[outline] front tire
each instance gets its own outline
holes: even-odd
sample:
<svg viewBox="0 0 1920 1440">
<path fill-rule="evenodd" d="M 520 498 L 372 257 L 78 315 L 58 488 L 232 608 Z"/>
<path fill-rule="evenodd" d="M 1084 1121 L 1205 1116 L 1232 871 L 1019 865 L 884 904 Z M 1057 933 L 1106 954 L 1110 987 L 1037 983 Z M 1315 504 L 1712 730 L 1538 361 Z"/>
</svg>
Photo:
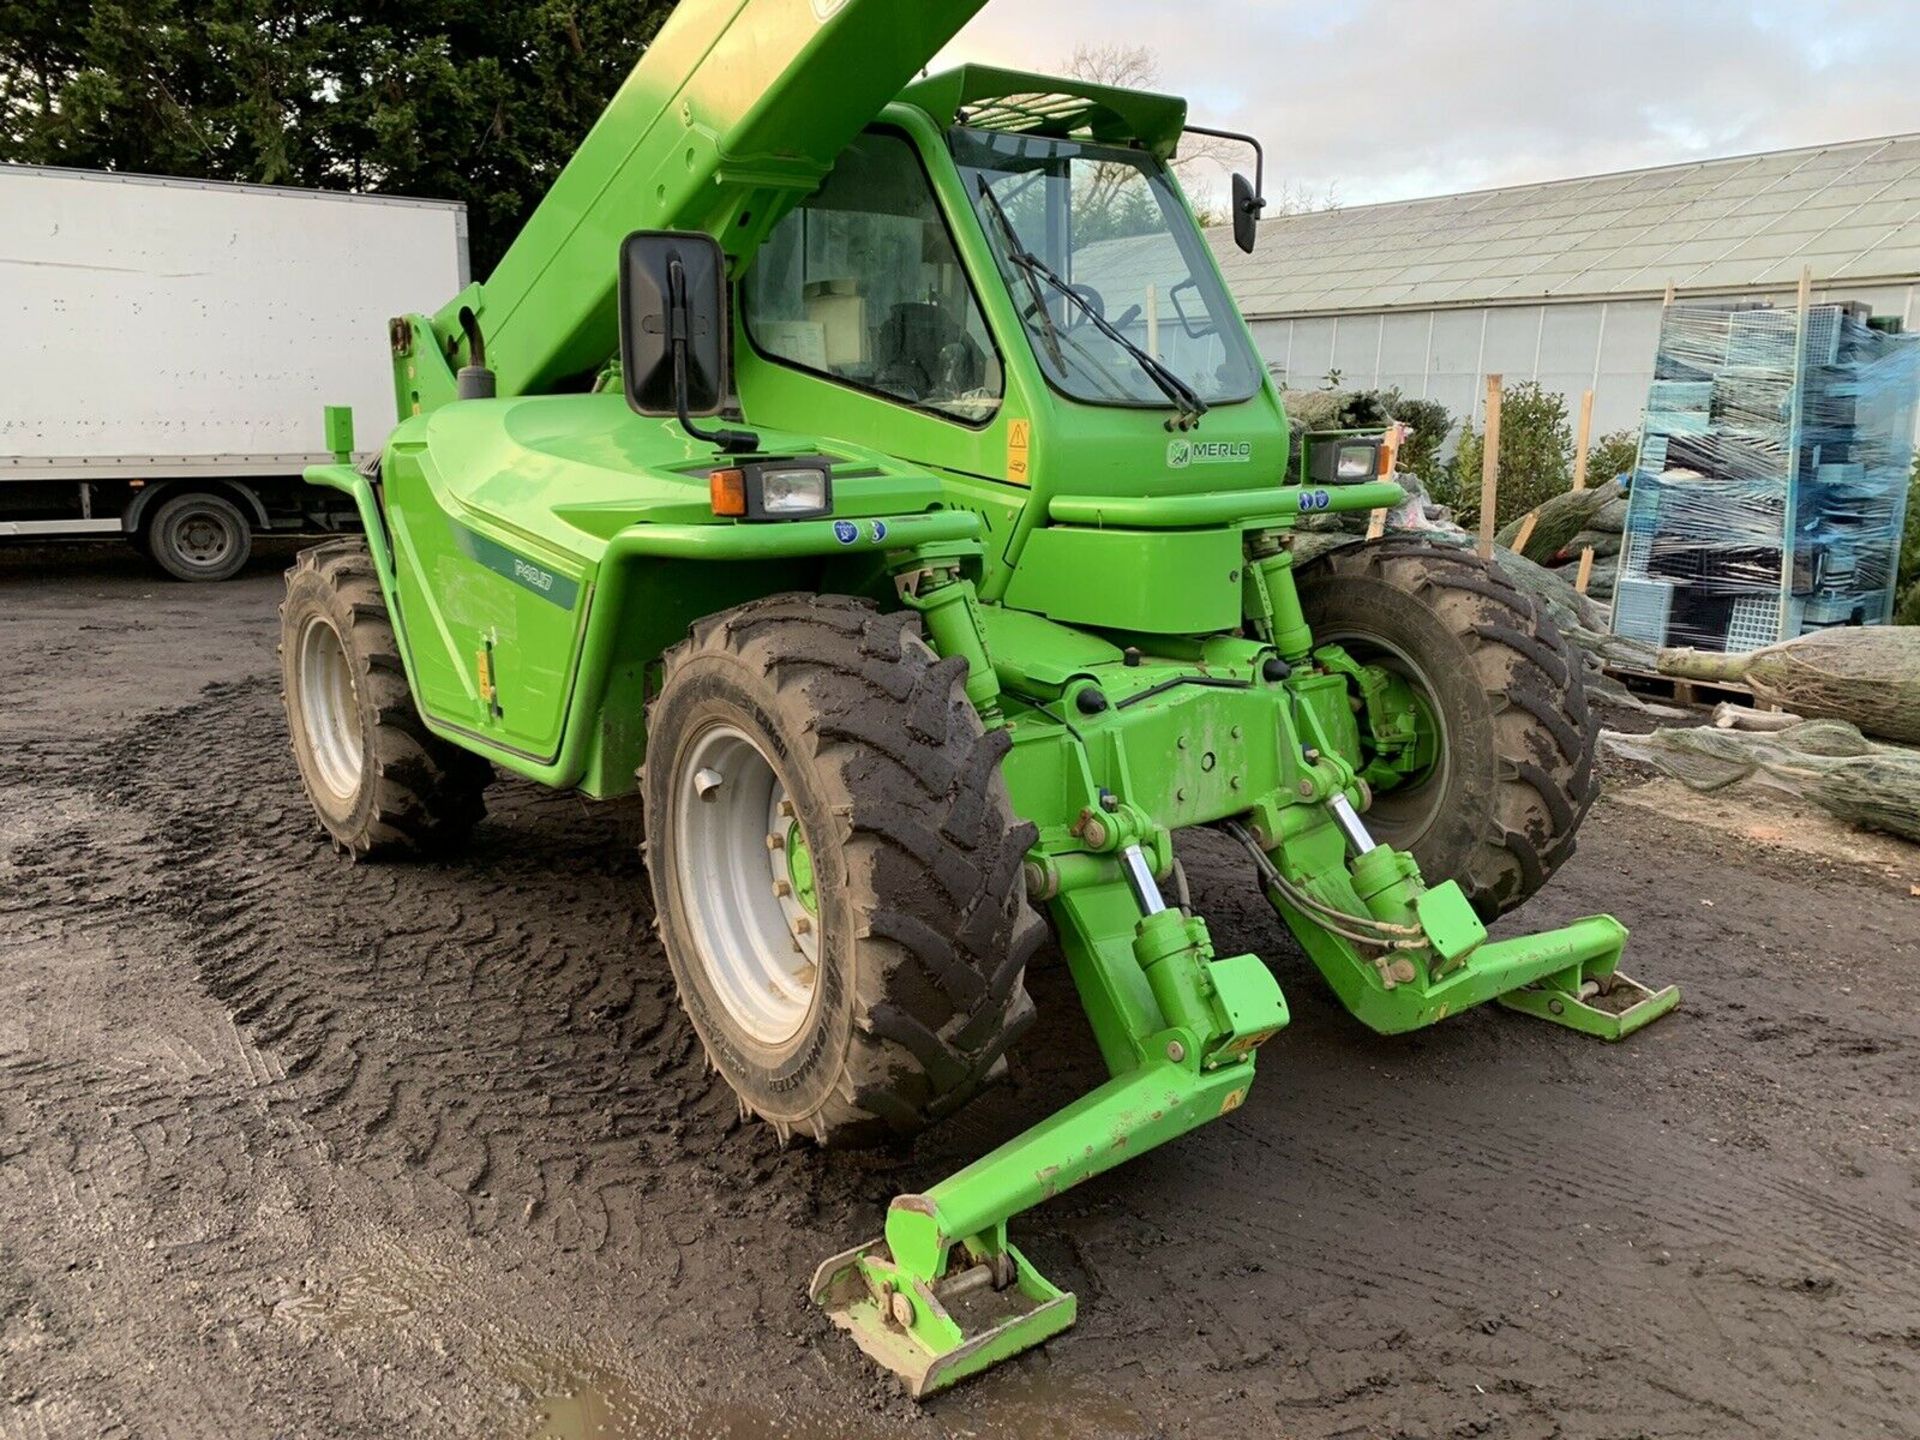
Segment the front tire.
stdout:
<svg viewBox="0 0 1920 1440">
<path fill-rule="evenodd" d="M 762 600 L 704 619 L 665 657 L 663 685 L 649 712 L 645 797 L 648 866 L 660 930 L 682 1001 L 712 1061 L 745 1105 L 786 1134 L 797 1130 L 833 1146 L 911 1134 L 959 1105 L 999 1068 L 1006 1049 L 1033 1016 L 1023 972 L 1045 929 L 1026 899 L 1021 863 L 1037 832 L 1015 817 L 999 765 L 1011 742 L 1003 731 L 985 732 L 964 691 L 965 659 L 936 659 L 912 614 L 883 615 L 852 597 L 789 595 Z"/>
<path fill-rule="evenodd" d="M 1576 831 L 1599 791 L 1594 759 L 1599 724 L 1587 705 L 1579 660 L 1544 611 L 1492 564 L 1469 549 L 1392 539 L 1335 549 L 1300 567 L 1297 579 L 1303 610 L 1316 643 L 1341 644 L 1358 662 L 1384 665 L 1406 678 L 1440 729 L 1440 757 L 1415 783 L 1377 793 L 1365 819 L 1375 838 L 1412 853 L 1429 883 L 1455 879 L 1485 921 L 1524 903 L 1574 853 Z"/>
<path fill-rule="evenodd" d="M 144 548 L 169 576 L 187 582 L 225 581 L 241 571 L 251 554 L 252 528 L 238 507 L 222 495 L 194 490 L 164 499 L 144 531 Z"/>
<path fill-rule="evenodd" d="M 362 539 L 345 539 L 303 550 L 287 574 L 287 597 L 281 608 L 282 693 L 295 760 L 314 813 L 337 847 L 358 859 L 443 853 L 461 842 L 484 813 L 483 790 L 493 777 L 490 764 L 428 732 L 412 699 L 379 582 Z"/>
</svg>

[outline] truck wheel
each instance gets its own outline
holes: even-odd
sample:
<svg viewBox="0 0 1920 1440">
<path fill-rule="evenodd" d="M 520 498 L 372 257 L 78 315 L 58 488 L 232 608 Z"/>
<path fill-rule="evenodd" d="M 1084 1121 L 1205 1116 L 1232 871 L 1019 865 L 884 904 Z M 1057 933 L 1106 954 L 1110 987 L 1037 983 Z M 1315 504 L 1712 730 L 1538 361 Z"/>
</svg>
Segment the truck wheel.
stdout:
<svg viewBox="0 0 1920 1440">
<path fill-rule="evenodd" d="M 301 552 L 287 575 L 287 597 L 281 608 L 282 695 L 296 761 L 309 801 L 335 845 L 356 858 L 444 852 L 463 839 L 484 813 L 483 791 L 493 774 L 487 762 L 438 738 L 426 729 L 414 705 L 376 574 L 361 540 L 333 541 Z"/>
<path fill-rule="evenodd" d="M 245 565 L 251 553 L 252 529 L 238 507 L 221 495 L 196 491 L 172 496 L 162 502 L 145 530 L 145 546 L 151 556 L 170 576 L 185 581 L 217 581 L 231 578 Z"/>
<path fill-rule="evenodd" d="M 1015 817 L 999 763 L 1012 743 L 1004 731 L 986 733 L 964 692 L 965 659 L 936 659 L 911 614 L 882 615 L 863 600 L 789 594 L 751 603 L 702 620 L 665 658 L 662 688 L 650 708 L 644 784 L 648 866 L 660 930 L 682 1001 L 711 1059 L 742 1101 L 783 1135 L 799 1130 L 828 1145 L 867 1143 L 914 1132 L 959 1104 L 988 1078 L 1034 1013 L 1022 980 L 1045 927 L 1026 899 L 1021 861 L 1038 832 Z"/>
<path fill-rule="evenodd" d="M 1546 614 L 1496 567 L 1463 548 L 1392 539 L 1333 550 L 1300 567 L 1297 578 L 1303 609 L 1316 643 L 1339 643 L 1359 662 L 1382 664 L 1406 678 L 1440 730 L 1438 756 L 1426 773 L 1399 787 L 1377 792 L 1365 820 L 1376 838 L 1412 852 L 1429 882 L 1456 879 L 1483 919 L 1490 920 L 1530 898 L 1575 850 L 1575 833 L 1598 791 L 1594 757 L 1598 726 L 1586 700 L 1579 661 Z"/>
</svg>

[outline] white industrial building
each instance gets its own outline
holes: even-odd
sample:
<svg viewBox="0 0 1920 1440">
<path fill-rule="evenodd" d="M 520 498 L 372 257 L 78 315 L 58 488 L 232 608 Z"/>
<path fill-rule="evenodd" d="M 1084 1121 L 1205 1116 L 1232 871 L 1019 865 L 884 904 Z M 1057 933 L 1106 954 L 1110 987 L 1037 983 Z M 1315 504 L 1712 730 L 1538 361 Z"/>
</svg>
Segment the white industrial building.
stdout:
<svg viewBox="0 0 1920 1440">
<path fill-rule="evenodd" d="M 1223 229 L 1210 233 L 1227 278 L 1267 361 L 1288 387 L 1395 387 L 1478 419 L 1488 371 L 1510 383 L 1531 379 L 1568 395 L 1571 414 L 1588 387 L 1595 390 L 1594 435 L 1636 426 L 1647 396 L 1663 299 L 1747 298 L 1793 306 L 1803 266 L 1812 266 L 1814 300 L 1860 300 L 1915 329 L 1920 320 L 1920 133 L 1271 219 L 1261 225 L 1255 252 L 1243 255 Z"/>
</svg>

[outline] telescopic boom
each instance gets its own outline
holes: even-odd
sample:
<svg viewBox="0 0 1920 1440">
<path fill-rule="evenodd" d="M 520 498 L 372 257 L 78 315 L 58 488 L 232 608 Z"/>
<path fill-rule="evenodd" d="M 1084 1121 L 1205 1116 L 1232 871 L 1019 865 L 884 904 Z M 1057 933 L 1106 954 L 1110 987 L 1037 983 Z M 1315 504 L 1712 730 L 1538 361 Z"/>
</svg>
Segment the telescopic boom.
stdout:
<svg viewBox="0 0 1920 1440">
<path fill-rule="evenodd" d="M 841 151 L 985 2 L 975 0 L 682 0 L 486 282 L 470 286 L 433 317 L 442 352 L 473 364 L 460 313 L 472 311 L 500 397 L 547 392 L 593 372 L 617 350 L 616 255 L 623 237 L 635 229 L 701 230 L 717 237 L 732 258 L 746 257 L 791 204 L 816 189 Z"/>
</svg>

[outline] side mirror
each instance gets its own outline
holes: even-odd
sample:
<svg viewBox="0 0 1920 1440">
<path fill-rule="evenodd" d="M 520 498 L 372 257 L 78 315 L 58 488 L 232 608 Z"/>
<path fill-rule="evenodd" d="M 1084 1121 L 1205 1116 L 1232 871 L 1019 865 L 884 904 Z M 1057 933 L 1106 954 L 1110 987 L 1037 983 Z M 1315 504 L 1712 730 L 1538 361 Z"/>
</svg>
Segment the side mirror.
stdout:
<svg viewBox="0 0 1920 1440">
<path fill-rule="evenodd" d="M 1231 178 L 1232 225 L 1235 243 L 1244 253 L 1251 253 L 1255 249 L 1257 221 L 1266 201 L 1257 194 L 1253 184 L 1242 174 L 1235 172 Z"/>
<path fill-rule="evenodd" d="M 721 409 L 727 385 L 728 336 L 724 255 L 717 241 L 702 232 L 638 231 L 628 235 L 621 246 L 619 272 L 620 351 L 626 396 L 633 411 L 650 416 L 714 415 Z"/>
</svg>

